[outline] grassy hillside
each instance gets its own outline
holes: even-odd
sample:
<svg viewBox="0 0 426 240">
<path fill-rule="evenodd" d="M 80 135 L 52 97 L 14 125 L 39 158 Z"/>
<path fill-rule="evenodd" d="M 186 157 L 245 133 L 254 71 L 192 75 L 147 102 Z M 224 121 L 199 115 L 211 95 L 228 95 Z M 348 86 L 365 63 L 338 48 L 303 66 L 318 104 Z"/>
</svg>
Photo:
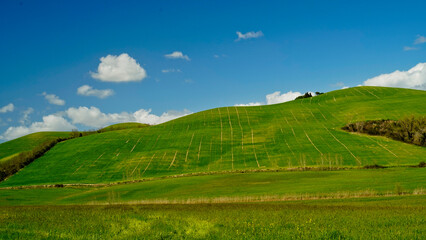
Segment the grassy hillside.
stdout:
<svg viewBox="0 0 426 240">
<path fill-rule="evenodd" d="M 35 147 L 40 145 L 44 143 L 61 137 L 64 138 L 71 136 L 69 132 L 37 132 L 39 133 L 34 133 L 0 144 L 0 162 L 6 161 L 13 156 L 19 153 L 32 150 Z"/>
<path fill-rule="evenodd" d="M 103 128 L 98 131 L 102 132 L 113 131 L 126 129 L 141 128 L 147 127 L 149 126 L 148 124 L 144 124 L 132 122 L 128 122 L 130 123 L 120 123 L 111 125 L 107 127 Z"/>
<path fill-rule="evenodd" d="M 194 172 L 220 171 L 247 169 L 278 168 L 300 166 L 360 166 L 374 164 L 387 165 L 418 164 L 426 154 L 426 148 L 411 145 L 383 138 L 349 133 L 340 130 L 347 122 L 377 119 L 397 119 L 410 115 L 426 115 L 426 91 L 375 87 L 357 87 L 327 93 L 316 97 L 298 100 L 281 104 L 255 107 L 228 107 L 212 109 L 194 114 L 159 125 L 146 128 L 128 129 L 97 134 L 60 143 L 45 155 L 1 184 L 5 186 L 62 183 L 92 183 L 122 181 Z"/>
</svg>

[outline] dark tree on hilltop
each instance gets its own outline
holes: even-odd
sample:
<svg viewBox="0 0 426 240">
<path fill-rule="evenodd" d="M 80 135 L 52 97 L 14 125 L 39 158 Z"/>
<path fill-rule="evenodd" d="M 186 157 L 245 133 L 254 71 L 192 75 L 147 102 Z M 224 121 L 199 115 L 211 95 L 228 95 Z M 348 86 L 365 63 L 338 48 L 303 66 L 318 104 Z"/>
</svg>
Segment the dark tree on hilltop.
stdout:
<svg viewBox="0 0 426 240">
<path fill-rule="evenodd" d="M 300 96 L 297 97 L 296 100 L 299 99 L 308 98 L 312 97 L 312 94 L 308 92 L 307 91 L 304 95 Z"/>
</svg>

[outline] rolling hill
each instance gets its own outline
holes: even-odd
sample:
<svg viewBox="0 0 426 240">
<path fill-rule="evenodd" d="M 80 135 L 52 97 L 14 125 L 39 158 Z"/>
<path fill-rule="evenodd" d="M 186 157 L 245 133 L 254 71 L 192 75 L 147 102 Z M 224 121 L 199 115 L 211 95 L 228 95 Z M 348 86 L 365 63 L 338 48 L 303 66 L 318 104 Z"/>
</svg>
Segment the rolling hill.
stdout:
<svg viewBox="0 0 426 240">
<path fill-rule="evenodd" d="M 376 87 L 356 87 L 331 92 L 318 96 L 279 104 L 253 107 L 226 107 L 207 110 L 183 117 L 160 125 L 106 132 L 69 140 L 58 144 L 46 154 L 19 172 L 0 184 L 1 187 L 11 186 L 68 183 L 106 183 L 201 172 L 235 171 L 246 169 L 270 169 L 291 168 L 299 166 L 324 167 L 353 167 L 374 164 L 393 166 L 418 164 L 426 155 L 425 148 L 383 138 L 344 132 L 340 128 L 349 122 L 378 119 L 398 119 L 411 115 L 426 115 L 426 91 Z M 2 143 L 0 149 L 7 143 Z"/>
</svg>

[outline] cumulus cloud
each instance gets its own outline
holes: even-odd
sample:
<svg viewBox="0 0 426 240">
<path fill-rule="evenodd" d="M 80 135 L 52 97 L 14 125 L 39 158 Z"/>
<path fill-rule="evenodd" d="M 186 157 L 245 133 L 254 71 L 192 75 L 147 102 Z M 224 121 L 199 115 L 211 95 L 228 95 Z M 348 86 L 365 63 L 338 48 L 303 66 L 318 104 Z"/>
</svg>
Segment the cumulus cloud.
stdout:
<svg viewBox="0 0 426 240">
<path fill-rule="evenodd" d="M 10 103 L 9 104 L 4 106 L 0 108 L 0 113 L 3 113 L 10 112 L 14 111 L 14 104 Z"/>
<path fill-rule="evenodd" d="M 190 61 L 190 57 L 189 59 L 188 55 L 184 55 L 182 52 L 178 51 L 175 51 L 169 54 L 164 55 L 166 58 L 171 59 L 183 59 L 189 61 Z"/>
<path fill-rule="evenodd" d="M 289 91 L 289 92 L 281 94 L 281 92 L 280 91 L 276 91 L 276 92 L 269 94 L 266 95 L 265 100 L 266 98 L 266 103 L 264 102 L 252 102 L 245 104 L 236 104 L 233 106 L 256 106 L 263 105 L 268 104 L 266 105 L 281 103 L 289 101 L 295 100 L 296 97 L 303 95 L 302 93 L 298 92 Z M 312 96 L 315 96 L 315 93 L 311 92 Z"/>
<path fill-rule="evenodd" d="M 124 112 L 120 113 L 105 113 L 101 112 L 99 108 L 93 107 L 87 108 L 89 107 L 70 108 L 66 111 L 66 115 L 71 119 L 73 124 L 81 124 L 86 126 L 98 128 L 106 126 L 110 124 L 125 122 L 135 122 L 151 124 L 158 124 L 180 117 L 184 116 L 190 113 L 187 109 L 181 112 L 177 111 L 172 111 L 166 112 L 159 116 L 151 114 L 151 109 L 147 110 L 141 109 L 133 113 Z"/>
<path fill-rule="evenodd" d="M 111 89 L 105 89 L 103 90 L 95 89 L 92 87 L 88 85 L 83 85 L 77 89 L 77 93 L 78 95 L 87 96 L 94 96 L 103 99 L 113 95 L 114 93 L 115 92 Z"/>
<path fill-rule="evenodd" d="M 160 115 L 151 114 L 151 109 L 146 110 L 142 109 L 130 113 L 126 112 L 118 113 L 103 113 L 97 108 L 92 106 L 91 108 L 86 107 L 70 108 L 64 112 L 60 112 L 46 116 L 44 116 L 42 122 L 35 122 L 28 126 L 25 126 L 23 122 L 21 126 L 13 127 L 9 127 L 0 137 L 1 140 L 11 140 L 31 133 L 43 131 L 69 131 L 78 128 L 73 124 L 80 124 L 88 127 L 99 128 L 107 126 L 111 124 L 126 122 L 136 122 L 149 124 L 153 125 L 163 123 L 192 113 L 188 110 L 178 111 L 171 111 L 165 112 Z"/>
<path fill-rule="evenodd" d="M 259 106 L 264 104 L 260 102 L 249 102 L 251 103 L 243 104 L 236 104 L 233 106 Z"/>
<path fill-rule="evenodd" d="M 285 102 L 294 100 L 297 97 L 303 95 L 299 92 L 294 92 L 290 91 L 286 93 L 281 94 L 281 92 L 280 91 L 276 91 L 276 92 L 266 95 L 266 100 L 267 104 L 273 104 Z"/>
<path fill-rule="evenodd" d="M 162 72 L 163 73 L 170 73 L 177 72 L 181 73 L 182 71 L 179 69 L 165 69 L 161 70 Z"/>
<path fill-rule="evenodd" d="M 65 101 L 61 99 L 57 96 L 54 94 L 48 94 L 45 92 L 42 93 L 42 94 L 45 98 L 50 104 L 62 106 L 65 105 Z"/>
<path fill-rule="evenodd" d="M 13 127 L 9 127 L 1 136 L 0 134 L 0 139 L 11 140 L 31 133 L 43 131 L 67 131 L 77 128 L 67 121 L 67 120 L 60 116 L 54 115 L 43 116 L 43 122 L 36 122 L 32 123 L 29 127 L 23 126 Z"/>
<path fill-rule="evenodd" d="M 262 31 L 252 32 L 254 31 L 248 32 L 244 34 L 238 31 L 236 33 L 238 37 L 236 40 L 237 41 L 254 38 L 258 38 L 264 36 L 263 32 Z"/>
<path fill-rule="evenodd" d="M 400 71 L 398 70 L 391 73 L 386 74 L 382 74 L 378 76 L 368 79 L 364 81 L 363 85 L 368 86 L 378 86 L 393 87 L 410 88 L 426 90 L 426 63 L 418 63 L 417 65 L 407 71 Z"/>
<path fill-rule="evenodd" d="M 145 69 L 140 66 L 135 59 L 131 57 L 126 53 L 122 53 L 122 54 L 118 56 L 112 55 L 108 55 L 105 57 L 101 57 L 100 60 L 101 61 L 98 67 L 98 72 L 96 73 L 91 72 L 91 76 L 96 79 L 107 82 L 123 82 L 140 81 L 144 79 L 147 75 Z"/>
<path fill-rule="evenodd" d="M 426 42 L 426 37 L 419 35 L 418 36 L 414 42 L 414 44 L 421 44 Z"/>
</svg>

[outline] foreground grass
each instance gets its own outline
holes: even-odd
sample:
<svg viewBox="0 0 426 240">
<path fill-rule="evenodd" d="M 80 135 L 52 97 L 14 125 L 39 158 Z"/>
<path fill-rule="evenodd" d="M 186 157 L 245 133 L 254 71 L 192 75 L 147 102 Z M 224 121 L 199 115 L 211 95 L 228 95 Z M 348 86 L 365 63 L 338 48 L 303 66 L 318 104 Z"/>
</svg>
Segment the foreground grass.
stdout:
<svg viewBox="0 0 426 240">
<path fill-rule="evenodd" d="M 352 199 L 340 200 L 326 200 L 267 203 L 202 204 L 184 205 L 125 205 L 103 206 L 50 206 L 0 207 L 0 239 L 31 239 L 151 239 L 267 239 L 424 239 L 426 232 L 426 210 L 424 204 L 426 197 L 422 196 L 406 197 Z"/>
</svg>

